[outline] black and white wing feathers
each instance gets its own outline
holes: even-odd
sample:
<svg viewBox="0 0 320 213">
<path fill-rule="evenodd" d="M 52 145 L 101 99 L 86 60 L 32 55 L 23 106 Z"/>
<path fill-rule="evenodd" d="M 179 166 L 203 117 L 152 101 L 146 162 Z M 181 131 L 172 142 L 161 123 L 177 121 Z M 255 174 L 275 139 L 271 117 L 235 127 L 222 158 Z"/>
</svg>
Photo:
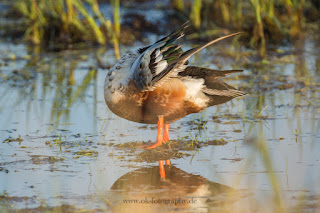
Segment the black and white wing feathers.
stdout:
<svg viewBox="0 0 320 213">
<path fill-rule="evenodd" d="M 142 91 L 147 91 L 152 90 L 158 86 L 168 78 L 177 76 L 178 73 L 184 71 L 189 58 L 196 53 L 200 51 L 206 47 L 224 39 L 241 34 L 241 32 L 228 35 L 218 38 L 203 45 L 196 47 L 185 52 L 182 51 L 180 45 L 174 44 L 175 41 L 184 36 L 184 30 L 189 26 L 187 22 L 181 28 L 167 36 L 158 41 L 154 44 L 144 48 L 139 49 L 138 52 L 141 54 L 134 63 L 132 67 L 133 80 L 136 88 Z"/>
</svg>

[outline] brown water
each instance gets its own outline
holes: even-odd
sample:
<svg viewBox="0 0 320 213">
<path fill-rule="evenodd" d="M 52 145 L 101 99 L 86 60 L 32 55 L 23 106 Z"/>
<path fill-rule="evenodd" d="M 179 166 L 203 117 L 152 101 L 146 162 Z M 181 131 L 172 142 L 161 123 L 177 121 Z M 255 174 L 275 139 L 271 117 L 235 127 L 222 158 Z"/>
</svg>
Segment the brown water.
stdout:
<svg viewBox="0 0 320 213">
<path fill-rule="evenodd" d="M 217 211 L 245 212 L 258 210 L 272 213 L 277 203 L 274 198 L 282 201 L 278 204 L 290 208 L 315 211 L 319 208 L 320 181 L 320 99 L 319 94 L 320 77 L 319 49 L 315 41 L 307 40 L 298 47 L 280 47 L 268 61 L 257 62 L 242 55 L 239 61 L 225 57 L 223 49 L 229 50 L 231 42 L 217 48 L 211 47 L 192 58 L 191 64 L 224 69 L 235 67 L 245 70 L 243 74 L 234 75 L 226 79 L 228 83 L 247 91 L 249 95 L 218 106 L 211 107 L 198 114 L 189 115 L 171 125 L 170 137 L 178 143 L 201 143 L 201 147 L 190 151 L 180 150 L 184 157 L 171 159 L 171 166 L 165 166 L 166 180 L 160 179 L 158 161 L 136 161 L 136 157 L 145 150 L 115 146 L 129 142 L 155 141 L 156 133 L 155 126 L 135 123 L 120 118 L 111 113 L 104 102 L 103 93 L 103 86 L 106 70 L 97 68 L 97 64 L 94 54 L 98 51 L 107 65 L 112 65 L 115 61 L 112 50 L 98 49 L 71 51 L 65 51 L 58 53 L 38 52 L 23 45 L 2 41 L 0 45 L 0 119 L 0 210 L 15 209 L 57 210 L 62 211 L 88 210 L 121 212 L 139 208 L 140 212 L 194 211 L 198 212 Z M 221 145 L 203 146 L 213 140 L 224 141 Z M 121 47 L 123 52 L 129 47 Z"/>
</svg>

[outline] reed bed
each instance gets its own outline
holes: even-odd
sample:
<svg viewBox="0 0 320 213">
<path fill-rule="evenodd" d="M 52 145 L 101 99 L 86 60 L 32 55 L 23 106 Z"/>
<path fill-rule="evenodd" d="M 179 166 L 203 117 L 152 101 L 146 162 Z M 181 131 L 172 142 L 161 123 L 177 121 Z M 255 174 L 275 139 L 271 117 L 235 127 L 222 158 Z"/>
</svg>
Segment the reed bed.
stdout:
<svg viewBox="0 0 320 213">
<path fill-rule="evenodd" d="M 25 39 L 35 44 L 47 44 L 59 42 L 66 43 L 88 42 L 95 43 L 102 45 L 106 45 L 108 42 L 113 44 L 116 57 L 120 58 L 119 47 L 120 25 L 120 17 L 119 13 L 120 9 L 120 0 L 112 0 L 113 10 L 113 21 L 104 17 L 101 11 L 97 0 L 59 0 L 55 1 L 41 0 L 23 0 L 21 1 L 17 1 L 14 5 L 15 9 L 21 14 L 25 21 Z"/>
<path fill-rule="evenodd" d="M 170 0 L 170 5 L 180 19 L 184 22 L 190 20 L 195 29 L 198 30 L 197 36 L 192 37 L 206 37 L 225 32 L 225 30 L 234 31 L 243 31 L 247 33 L 245 44 L 250 44 L 250 47 L 258 50 L 258 54 L 263 57 L 266 55 L 267 47 L 270 43 L 283 43 L 289 41 L 294 41 L 304 36 L 307 29 L 319 29 L 317 22 L 320 17 L 320 3 L 316 0 L 241 0 L 237 1 L 231 0 Z M 59 0 L 55 1 L 41 0 L 23 0 L 21 1 L 16 1 L 15 6 L 25 21 L 25 38 L 29 41 L 35 44 L 47 43 L 46 44 L 89 42 L 96 43 L 102 45 L 109 43 L 113 45 L 117 59 L 120 57 L 119 47 L 120 29 L 120 0 L 109 0 L 113 10 L 110 18 L 106 18 L 100 9 L 98 0 Z M 131 1 L 131 5 L 139 8 L 140 2 Z M 164 14 L 165 12 L 168 5 L 163 5 Z M 132 29 L 135 30 L 145 30 L 143 29 Z"/>
<path fill-rule="evenodd" d="M 319 20 L 320 14 L 320 3 L 315 0 L 241 0 L 237 1 L 231 0 L 199 0 L 195 1 L 183 0 L 171 0 L 171 4 L 175 10 L 186 18 L 191 20 L 195 28 L 200 30 L 203 33 L 211 29 L 226 29 L 244 31 L 248 33 L 248 37 L 250 41 L 251 47 L 258 48 L 261 56 L 266 55 L 266 48 L 269 43 L 290 41 L 302 38 L 307 27 L 312 24 L 311 28 L 318 28 L 317 20 Z"/>
</svg>

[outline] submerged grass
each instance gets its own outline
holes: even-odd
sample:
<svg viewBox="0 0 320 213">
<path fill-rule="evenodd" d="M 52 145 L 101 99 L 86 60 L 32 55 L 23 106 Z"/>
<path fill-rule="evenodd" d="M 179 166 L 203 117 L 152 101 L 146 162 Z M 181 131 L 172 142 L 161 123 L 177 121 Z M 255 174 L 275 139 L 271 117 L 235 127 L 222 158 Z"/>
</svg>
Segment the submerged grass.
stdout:
<svg viewBox="0 0 320 213">
<path fill-rule="evenodd" d="M 197 137 L 190 140 L 183 139 L 179 140 L 172 140 L 168 141 L 163 145 L 153 149 L 144 149 L 144 147 L 151 146 L 150 142 L 130 142 L 118 144 L 110 143 L 109 146 L 114 147 L 118 150 L 126 150 L 126 153 L 135 153 L 135 157 L 132 161 L 141 162 L 153 162 L 161 160 L 183 158 L 191 155 L 190 151 L 198 151 L 201 147 L 226 145 L 228 143 L 224 139 L 218 140 L 202 141 L 198 141 Z"/>
</svg>

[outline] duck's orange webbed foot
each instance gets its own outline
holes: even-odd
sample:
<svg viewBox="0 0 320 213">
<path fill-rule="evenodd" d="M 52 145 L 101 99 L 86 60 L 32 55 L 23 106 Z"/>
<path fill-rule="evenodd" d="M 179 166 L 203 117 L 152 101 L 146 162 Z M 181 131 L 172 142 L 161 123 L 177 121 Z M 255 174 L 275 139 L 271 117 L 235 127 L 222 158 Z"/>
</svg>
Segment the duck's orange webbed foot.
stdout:
<svg viewBox="0 0 320 213">
<path fill-rule="evenodd" d="M 146 149 L 152 149 L 162 145 L 162 141 L 161 143 L 159 142 L 158 142 L 154 144 L 145 148 Z"/>
</svg>

